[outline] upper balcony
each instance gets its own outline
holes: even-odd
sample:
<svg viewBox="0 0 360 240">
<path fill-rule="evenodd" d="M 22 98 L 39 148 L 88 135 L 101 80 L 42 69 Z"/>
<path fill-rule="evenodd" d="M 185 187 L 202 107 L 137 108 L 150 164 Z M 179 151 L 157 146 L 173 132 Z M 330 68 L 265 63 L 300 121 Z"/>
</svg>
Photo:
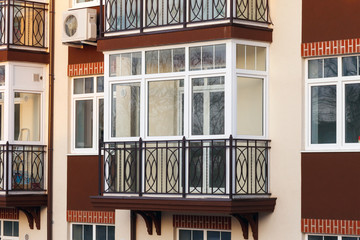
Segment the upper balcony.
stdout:
<svg viewBox="0 0 360 240">
<path fill-rule="evenodd" d="M 102 36 L 106 36 L 135 33 L 162 31 L 173 29 L 182 29 L 207 25 L 234 23 L 249 25 L 267 26 L 270 22 L 268 0 L 169 0 L 165 1 L 153 0 L 105 0 L 104 3 L 101 1 L 102 14 L 101 19 L 105 22 L 101 25 L 105 29 L 101 29 Z"/>
<path fill-rule="evenodd" d="M 14 48 L 25 50 L 47 51 L 47 30 L 48 4 L 46 3 L 32 1 L 10 0 L 0 0 L 0 49 L 5 48 L 5 49 Z"/>
</svg>

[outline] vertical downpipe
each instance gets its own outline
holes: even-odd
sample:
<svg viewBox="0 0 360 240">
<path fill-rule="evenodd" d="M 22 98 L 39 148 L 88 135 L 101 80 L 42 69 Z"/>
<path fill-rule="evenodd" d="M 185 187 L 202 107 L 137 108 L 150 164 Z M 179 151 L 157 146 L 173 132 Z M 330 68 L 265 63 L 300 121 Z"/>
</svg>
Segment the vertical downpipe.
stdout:
<svg viewBox="0 0 360 240">
<path fill-rule="evenodd" d="M 98 195 L 101 196 L 102 194 L 102 177 L 106 175 L 102 175 L 102 158 L 101 154 L 102 144 L 103 144 L 101 140 L 102 139 L 99 139 L 98 148 Z M 105 150 L 104 152 L 104 158 L 105 156 Z M 104 174 L 105 172 L 105 166 L 104 168 Z"/>
<path fill-rule="evenodd" d="M 229 142 L 229 198 L 232 199 L 233 197 L 233 164 L 234 163 L 233 158 L 233 137 L 234 136 L 230 135 Z"/>
<path fill-rule="evenodd" d="M 9 189 L 9 182 L 12 182 L 10 181 L 9 180 L 9 165 L 10 167 L 9 159 L 10 161 L 9 156 L 9 143 L 7 140 L 6 147 L 6 162 L 5 167 L 6 165 L 5 175 L 5 179 L 4 183 L 5 182 L 6 194 L 7 196 Z"/>
<path fill-rule="evenodd" d="M 105 14 L 103 6 L 103 0 L 100 0 L 100 21 L 99 25 L 100 23 L 99 32 L 100 30 L 99 34 L 100 38 L 103 38 L 104 34 L 104 22 Z"/>
<path fill-rule="evenodd" d="M 139 196 L 142 196 L 143 192 L 142 189 L 142 185 L 143 179 L 145 179 L 143 175 L 142 167 L 143 163 L 142 165 L 143 160 L 142 162 L 143 155 L 142 157 L 143 153 L 142 155 L 143 150 L 142 143 L 142 139 L 140 136 L 139 141 L 139 179 L 138 177 L 139 183 Z M 145 176 L 145 173 L 144 174 Z"/>
<path fill-rule="evenodd" d="M 186 188 L 185 183 L 186 183 L 185 179 L 186 163 L 185 165 L 186 157 L 186 140 L 185 136 L 183 136 L 182 143 L 182 172 L 181 170 L 182 178 L 182 197 L 185 198 L 186 196 Z"/>
</svg>

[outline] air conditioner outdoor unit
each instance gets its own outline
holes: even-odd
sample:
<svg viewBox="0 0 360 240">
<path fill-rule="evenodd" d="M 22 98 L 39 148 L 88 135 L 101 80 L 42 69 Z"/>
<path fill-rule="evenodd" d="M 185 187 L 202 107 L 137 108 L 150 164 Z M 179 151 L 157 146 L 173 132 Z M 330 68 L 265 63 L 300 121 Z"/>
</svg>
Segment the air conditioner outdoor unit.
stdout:
<svg viewBox="0 0 360 240">
<path fill-rule="evenodd" d="M 83 8 L 83 9 L 70 10 L 63 13 L 62 40 L 63 43 L 77 42 L 86 41 L 95 41 L 96 39 L 97 28 L 96 25 L 96 9 Z"/>
</svg>

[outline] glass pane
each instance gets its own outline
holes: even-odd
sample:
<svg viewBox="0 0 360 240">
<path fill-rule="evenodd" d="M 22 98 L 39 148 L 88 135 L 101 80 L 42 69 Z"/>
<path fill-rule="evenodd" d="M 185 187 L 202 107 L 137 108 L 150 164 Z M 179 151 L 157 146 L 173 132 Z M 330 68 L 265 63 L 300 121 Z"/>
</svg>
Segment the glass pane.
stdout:
<svg viewBox="0 0 360 240">
<path fill-rule="evenodd" d="M 324 240 L 338 240 L 338 237 L 336 236 L 324 236 Z"/>
<path fill-rule="evenodd" d="M 93 126 L 93 100 L 77 100 L 75 106 L 75 147 L 78 148 L 92 148 Z"/>
<path fill-rule="evenodd" d="M 356 237 L 342 237 L 341 240 L 358 240 L 358 238 Z"/>
<path fill-rule="evenodd" d="M 323 236 L 319 236 L 309 235 L 308 238 L 308 240 L 323 240 Z"/>
<path fill-rule="evenodd" d="M 360 138 L 360 84 L 346 84 L 345 87 L 345 142 L 348 143 L 355 143 L 359 142 Z"/>
<path fill-rule="evenodd" d="M 221 240 L 220 237 L 220 232 L 214 231 L 207 231 L 207 240 Z"/>
<path fill-rule="evenodd" d="M 0 140 L 3 140 L 4 122 L 4 94 L 0 92 Z"/>
<path fill-rule="evenodd" d="M 239 69 L 245 69 L 245 45 L 237 44 L 236 47 L 236 68 Z"/>
<path fill-rule="evenodd" d="M 192 240 L 191 237 L 191 231 L 189 230 L 179 230 L 179 240 Z"/>
<path fill-rule="evenodd" d="M 13 222 L 9 221 L 4 221 L 4 236 L 13 236 Z"/>
<path fill-rule="evenodd" d="M 357 57 L 355 56 L 353 57 L 343 57 L 342 60 L 342 75 L 345 76 L 353 76 L 358 74 L 357 59 Z"/>
<path fill-rule="evenodd" d="M 185 48 L 181 48 L 179 49 L 174 49 L 173 52 L 173 72 L 178 72 L 185 71 Z"/>
<path fill-rule="evenodd" d="M 206 70 L 207 69 L 213 69 L 214 67 L 214 55 L 213 51 L 214 47 L 213 45 L 209 46 L 203 46 L 202 49 L 202 69 Z"/>
<path fill-rule="evenodd" d="M 221 68 L 225 68 L 226 66 L 226 45 L 224 44 L 220 44 L 222 45 L 215 45 L 215 67 L 216 69 Z"/>
<path fill-rule="evenodd" d="M 40 133 L 41 111 L 41 94 L 29 93 L 15 93 L 14 114 L 14 137 L 15 141 L 40 141 Z"/>
<path fill-rule="evenodd" d="M 237 135 L 248 135 L 263 136 L 263 79 L 257 78 L 238 77 L 237 80 Z"/>
<path fill-rule="evenodd" d="M 189 56 L 190 54 L 189 58 L 190 66 L 190 70 L 201 70 L 201 47 L 191 47 L 189 51 L 190 51 Z"/>
<path fill-rule="evenodd" d="M 108 239 L 106 240 L 115 240 L 115 227 L 113 226 L 108 226 Z"/>
<path fill-rule="evenodd" d="M 328 59 L 324 59 L 324 76 L 325 78 L 332 77 L 337 77 L 338 75 L 338 63 L 337 58 L 326 58 Z"/>
<path fill-rule="evenodd" d="M 266 69 L 266 48 L 264 47 L 256 47 L 256 70 L 261 71 L 265 71 Z"/>
<path fill-rule="evenodd" d="M 162 73 L 172 72 L 172 61 L 171 50 L 162 50 L 160 51 L 159 52 L 159 72 Z"/>
<path fill-rule="evenodd" d="M 308 63 L 308 77 L 309 79 L 316 78 L 322 78 L 323 76 L 323 59 L 317 59 L 315 60 L 309 60 Z"/>
<path fill-rule="evenodd" d="M 109 58 L 109 64 L 110 70 L 109 68 L 110 73 L 110 77 L 116 76 L 120 76 L 120 54 L 115 54 L 117 55 L 110 55 Z"/>
<path fill-rule="evenodd" d="M 253 46 L 246 46 L 246 69 L 249 70 L 255 70 L 255 48 L 257 47 Z"/>
<path fill-rule="evenodd" d="M 211 77 L 209 78 L 198 78 L 192 79 L 192 135 L 203 135 L 224 134 L 224 77 Z"/>
<path fill-rule="evenodd" d="M 121 72 L 121 76 L 128 76 L 132 74 L 132 65 L 131 67 L 132 62 L 131 57 L 131 53 L 127 53 L 125 54 L 121 54 L 121 63 L 120 61 L 121 66 L 120 68 Z"/>
<path fill-rule="evenodd" d="M 84 240 L 92 240 L 93 238 L 93 226 L 91 225 L 84 225 Z"/>
<path fill-rule="evenodd" d="M 98 117 L 99 121 L 99 137 L 101 141 L 104 139 L 104 99 L 99 99 L 98 111 L 99 115 Z"/>
<path fill-rule="evenodd" d="M 71 225 L 73 226 L 72 231 L 72 240 L 83 240 L 82 233 L 82 225 L 75 224 Z"/>
<path fill-rule="evenodd" d="M 231 240 L 231 232 L 221 232 L 221 240 Z"/>
<path fill-rule="evenodd" d="M 97 92 L 99 93 L 104 92 L 104 78 L 103 76 L 99 76 L 98 78 L 97 76 Z"/>
<path fill-rule="evenodd" d="M 0 86 L 5 86 L 5 66 L 0 66 Z"/>
<path fill-rule="evenodd" d="M 77 78 L 79 79 L 74 79 L 74 94 L 83 94 L 84 92 L 84 78 Z"/>
<path fill-rule="evenodd" d="M 93 79 L 95 78 L 91 77 L 89 78 L 85 78 L 85 93 L 93 93 L 94 91 L 94 86 Z"/>
<path fill-rule="evenodd" d="M 202 231 L 195 230 L 191 231 L 193 232 L 193 239 L 191 240 L 203 240 L 204 238 L 204 232 Z"/>
<path fill-rule="evenodd" d="M 96 240 L 107 240 L 106 237 L 106 226 L 96 225 Z"/>
<path fill-rule="evenodd" d="M 146 70 L 146 74 L 149 74 L 158 73 L 158 51 L 147 51 L 145 54 Z"/>
<path fill-rule="evenodd" d="M 13 222 L 13 236 L 18 237 L 19 235 L 19 222 Z"/>
<path fill-rule="evenodd" d="M 137 52 L 139 53 L 133 53 L 132 56 L 132 75 L 140 75 L 141 73 L 141 52 Z"/>
<path fill-rule="evenodd" d="M 336 86 L 330 85 L 332 86 L 315 86 L 311 88 L 311 143 L 315 144 L 336 143 Z"/>
<path fill-rule="evenodd" d="M 159 81 L 149 82 L 148 91 L 148 136 L 170 136 L 183 135 L 182 130 L 183 121 L 182 102 L 182 98 L 183 88 L 180 87 L 180 83 L 184 80 L 173 80 L 169 81 Z"/>
<path fill-rule="evenodd" d="M 132 137 L 139 136 L 140 120 L 140 83 L 133 83 L 131 84 L 114 84 L 112 87 L 112 100 L 111 123 L 111 137 Z"/>
</svg>

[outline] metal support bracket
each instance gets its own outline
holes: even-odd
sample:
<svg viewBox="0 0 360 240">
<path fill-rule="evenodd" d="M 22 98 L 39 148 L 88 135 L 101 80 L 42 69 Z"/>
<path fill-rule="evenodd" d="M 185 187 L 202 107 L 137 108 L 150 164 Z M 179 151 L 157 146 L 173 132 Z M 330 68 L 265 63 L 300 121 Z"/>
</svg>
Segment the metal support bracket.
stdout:
<svg viewBox="0 0 360 240">
<path fill-rule="evenodd" d="M 17 208 L 25 214 L 28 220 L 29 225 L 30 229 L 34 229 L 34 221 L 36 226 L 36 227 L 39 231 L 40 229 L 40 207 L 28 207 L 24 208 Z"/>
<path fill-rule="evenodd" d="M 148 234 L 151 235 L 153 234 L 153 222 L 154 224 L 157 235 L 161 236 L 161 212 L 159 211 L 134 211 L 135 213 L 139 215 L 144 219 L 147 229 Z"/>
</svg>

